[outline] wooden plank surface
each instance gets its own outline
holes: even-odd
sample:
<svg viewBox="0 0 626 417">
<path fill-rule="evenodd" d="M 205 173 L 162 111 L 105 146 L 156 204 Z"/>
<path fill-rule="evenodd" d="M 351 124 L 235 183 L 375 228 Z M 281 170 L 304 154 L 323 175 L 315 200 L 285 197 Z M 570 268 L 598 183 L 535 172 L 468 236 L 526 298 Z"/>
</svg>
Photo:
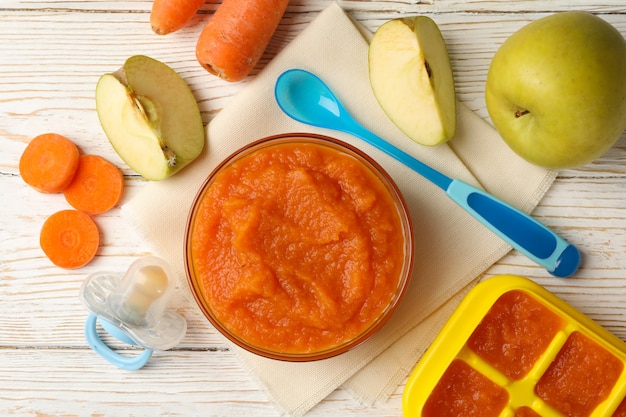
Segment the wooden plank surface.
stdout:
<svg viewBox="0 0 626 417">
<path fill-rule="evenodd" d="M 159 354 L 141 373 L 120 371 L 98 358 L 85 344 L 82 330 L 86 314 L 78 298 L 79 287 L 89 273 L 115 267 L 122 269 L 139 256 L 149 253 L 139 238 L 129 230 L 118 208 L 97 218 L 103 232 L 103 245 L 95 261 L 83 269 L 69 272 L 52 266 L 38 247 L 38 232 L 47 215 L 67 206 L 61 195 L 40 195 L 25 185 L 19 176 L 16 162 L 30 138 L 50 130 L 67 135 L 78 143 L 82 151 L 100 154 L 121 166 L 126 178 L 128 200 L 147 183 L 126 167 L 109 146 L 97 120 L 93 98 L 96 81 L 101 74 L 117 69 L 129 55 L 143 53 L 168 63 L 187 80 L 199 101 L 204 122 L 208 123 L 251 78 L 232 85 L 211 76 L 196 64 L 194 51 L 197 34 L 220 2 L 208 1 L 190 26 L 171 36 L 159 37 L 152 33 L 148 23 L 151 1 L 51 1 L 3 0 L 0 7 L 0 221 L 0 414 L 15 416 L 159 416 L 278 416 L 275 409 L 193 304 L 180 308 L 190 324 L 188 335 L 174 350 Z M 550 289 L 626 341 L 626 136 L 616 146 L 599 160 L 580 169 L 563 171 L 533 214 L 579 246 L 585 255 L 582 267 L 574 279 L 556 280 L 514 251 L 488 270 L 485 277 L 508 272 L 530 277 Z M 428 13 L 441 27 L 451 53 L 459 99 L 488 121 L 484 100 L 484 85 L 490 60 L 500 44 L 522 25 L 551 12 L 572 9 L 594 11 L 626 34 L 626 6 L 622 0 L 552 1 L 483 1 L 479 0 L 385 1 L 350 0 L 339 3 L 371 31 L 388 19 L 406 14 Z M 389 400 L 371 407 L 361 404 L 340 388 L 311 411 L 310 416 L 401 416 L 401 384 Z M 252 76 L 324 9 L 330 0 L 293 0 L 270 47 Z"/>
</svg>

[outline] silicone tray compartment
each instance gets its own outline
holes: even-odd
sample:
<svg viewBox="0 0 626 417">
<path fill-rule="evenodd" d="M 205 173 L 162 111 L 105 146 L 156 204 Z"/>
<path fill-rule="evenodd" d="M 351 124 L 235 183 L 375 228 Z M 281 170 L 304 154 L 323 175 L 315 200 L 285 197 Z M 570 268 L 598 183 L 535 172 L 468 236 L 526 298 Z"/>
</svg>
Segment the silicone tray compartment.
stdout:
<svg viewBox="0 0 626 417">
<path fill-rule="evenodd" d="M 526 278 L 503 274 L 481 282 L 465 297 L 413 371 L 404 390 L 403 409 L 405 416 L 418 417 L 476 416 L 489 417 L 626 417 L 626 344 L 586 316 L 541 286 Z"/>
</svg>

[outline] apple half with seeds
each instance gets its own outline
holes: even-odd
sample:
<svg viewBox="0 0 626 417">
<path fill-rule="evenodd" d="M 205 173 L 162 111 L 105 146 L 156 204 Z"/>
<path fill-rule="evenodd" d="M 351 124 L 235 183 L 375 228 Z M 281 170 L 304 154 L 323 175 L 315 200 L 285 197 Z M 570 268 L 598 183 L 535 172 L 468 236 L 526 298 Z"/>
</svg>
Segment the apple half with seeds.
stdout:
<svg viewBox="0 0 626 417">
<path fill-rule="evenodd" d="M 151 180 L 163 180 L 178 172 L 200 155 L 205 144 L 205 132 L 198 104 L 187 83 L 171 68 L 158 60 L 142 55 L 129 57 L 119 71 L 101 76 L 96 87 L 96 109 L 102 128 L 116 152 L 132 169 L 145 178 Z"/>
<path fill-rule="evenodd" d="M 414 16 L 415 17 L 393 19 L 381 25 L 374 34 L 370 43 L 368 54 L 370 82 L 375 96 L 382 108 L 394 124 L 409 137 L 419 144 L 433 146 L 447 141 L 454 137 L 456 130 L 456 97 L 453 73 L 445 41 L 436 23 L 427 16 Z"/>
</svg>

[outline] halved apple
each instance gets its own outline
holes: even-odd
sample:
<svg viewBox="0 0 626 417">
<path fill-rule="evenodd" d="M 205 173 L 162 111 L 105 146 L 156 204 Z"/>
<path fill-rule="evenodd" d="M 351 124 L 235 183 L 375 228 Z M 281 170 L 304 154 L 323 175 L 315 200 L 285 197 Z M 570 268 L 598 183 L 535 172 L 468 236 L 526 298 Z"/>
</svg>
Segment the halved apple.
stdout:
<svg viewBox="0 0 626 417">
<path fill-rule="evenodd" d="M 393 19 L 383 24 L 374 34 L 369 47 L 369 77 L 374 94 L 382 108 L 394 124 L 409 137 L 418 143 L 425 145 L 436 145 L 450 140 L 456 133 L 456 98 L 453 74 L 445 42 L 436 22 L 425 16 Z"/>
<path fill-rule="evenodd" d="M 151 180 L 162 180 L 176 173 L 200 155 L 205 143 L 205 131 L 196 99 L 186 82 L 171 68 L 162 62 L 146 56 L 138 55 L 129 58 L 117 72 L 103 75 L 99 80 L 96 87 L 96 107 L 99 119 L 105 133 L 117 153 L 130 167 L 145 178 Z"/>
</svg>

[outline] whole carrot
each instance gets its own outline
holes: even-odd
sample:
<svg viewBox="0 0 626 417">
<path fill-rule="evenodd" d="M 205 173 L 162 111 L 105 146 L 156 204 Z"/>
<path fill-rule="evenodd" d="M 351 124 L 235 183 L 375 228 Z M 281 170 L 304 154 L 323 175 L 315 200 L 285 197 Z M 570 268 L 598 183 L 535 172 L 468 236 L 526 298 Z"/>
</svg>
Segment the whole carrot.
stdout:
<svg viewBox="0 0 626 417">
<path fill-rule="evenodd" d="M 200 35 L 196 47 L 196 55 L 199 62 L 207 71 L 224 79 L 233 82 L 241 80 L 247 76 L 255 66 L 261 57 L 278 26 L 286 9 L 289 0 L 224 0 L 216 12 L 209 20 Z"/>
<path fill-rule="evenodd" d="M 177 31 L 184 26 L 193 18 L 196 13 L 204 4 L 206 0 L 154 0 L 150 17 L 150 21 L 152 29 L 156 34 L 163 35 Z"/>
</svg>

